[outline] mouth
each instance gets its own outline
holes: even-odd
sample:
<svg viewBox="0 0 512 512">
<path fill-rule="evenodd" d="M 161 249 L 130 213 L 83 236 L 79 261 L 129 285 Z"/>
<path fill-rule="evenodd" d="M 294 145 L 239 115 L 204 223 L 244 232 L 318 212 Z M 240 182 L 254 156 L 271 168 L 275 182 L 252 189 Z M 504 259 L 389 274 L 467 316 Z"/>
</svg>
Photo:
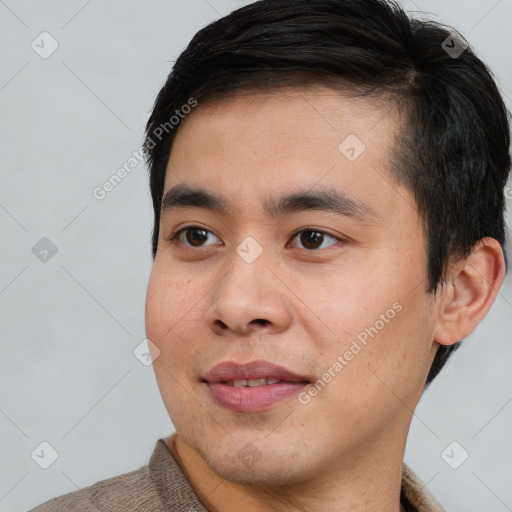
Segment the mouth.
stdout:
<svg viewBox="0 0 512 512">
<path fill-rule="evenodd" d="M 300 375 L 283 367 L 267 361 L 255 361 L 243 364 L 231 361 L 222 363 L 215 366 L 207 373 L 203 381 L 207 385 L 210 396 L 218 405 L 233 411 L 247 413 L 261 412 L 269 409 L 276 404 L 295 395 L 311 382 L 306 376 Z"/>
<path fill-rule="evenodd" d="M 278 379 L 272 378 L 255 378 L 251 379 L 244 379 L 225 381 L 224 383 L 231 386 L 238 387 L 257 387 L 276 384 L 282 382 L 287 382 Z"/>
</svg>

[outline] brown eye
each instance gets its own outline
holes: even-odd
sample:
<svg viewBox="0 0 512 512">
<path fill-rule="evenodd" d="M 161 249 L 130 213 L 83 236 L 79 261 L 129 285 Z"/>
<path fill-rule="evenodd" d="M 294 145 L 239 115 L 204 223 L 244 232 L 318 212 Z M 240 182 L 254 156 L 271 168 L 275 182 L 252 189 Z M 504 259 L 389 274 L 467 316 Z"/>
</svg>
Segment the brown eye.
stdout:
<svg viewBox="0 0 512 512">
<path fill-rule="evenodd" d="M 210 235 L 219 240 L 212 232 L 196 225 L 191 227 L 187 227 L 180 230 L 173 236 L 171 237 L 171 241 L 177 241 L 187 246 L 192 247 L 202 247 L 212 245 L 211 243 L 206 243 Z"/>
<path fill-rule="evenodd" d="M 303 248 L 312 250 L 327 247 L 334 244 L 340 241 L 334 236 L 319 230 L 307 229 L 299 232 L 295 235 L 294 239 L 298 239 Z M 332 242 L 325 245 L 330 239 Z"/>
<path fill-rule="evenodd" d="M 200 246 L 207 240 L 208 236 L 206 230 L 197 228 L 190 228 L 185 230 L 185 236 L 187 241 L 193 246 Z"/>
<path fill-rule="evenodd" d="M 313 231 L 305 231 L 300 234 L 300 240 L 304 247 L 310 249 L 314 249 L 318 248 L 321 244 L 324 238 L 322 233 Z"/>
</svg>

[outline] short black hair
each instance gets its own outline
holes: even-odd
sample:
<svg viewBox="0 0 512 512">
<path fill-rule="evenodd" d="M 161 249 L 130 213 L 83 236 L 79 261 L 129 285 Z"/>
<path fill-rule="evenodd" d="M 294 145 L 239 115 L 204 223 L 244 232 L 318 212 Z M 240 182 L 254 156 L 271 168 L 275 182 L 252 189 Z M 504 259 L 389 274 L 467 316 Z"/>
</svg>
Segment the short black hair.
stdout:
<svg viewBox="0 0 512 512">
<path fill-rule="evenodd" d="M 485 237 L 495 238 L 505 251 L 504 189 L 510 169 L 510 132 L 508 112 L 490 71 L 455 29 L 434 22 L 410 18 L 396 2 L 383 0 L 259 0 L 235 11 L 200 30 L 179 57 L 158 96 L 147 124 L 144 148 L 150 174 L 150 185 L 155 217 L 152 242 L 153 259 L 157 251 L 161 205 L 166 169 L 177 128 L 169 120 L 192 100 L 199 104 L 231 97 L 247 89 L 275 89 L 282 86 L 307 86 L 324 85 L 340 91 L 357 91 L 358 95 L 387 95 L 398 107 L 404 119 L 390 167 L 391 174 L 413 192 L 423 224 L 428 261 L 427 292 L 434 293 L 444 283 L 449 259 L 468 256 L 477 241 Z M 427 378 L 427 386 L 439 372 L 460 341 L 451 346 L 440 346 Z"/>
</svg>

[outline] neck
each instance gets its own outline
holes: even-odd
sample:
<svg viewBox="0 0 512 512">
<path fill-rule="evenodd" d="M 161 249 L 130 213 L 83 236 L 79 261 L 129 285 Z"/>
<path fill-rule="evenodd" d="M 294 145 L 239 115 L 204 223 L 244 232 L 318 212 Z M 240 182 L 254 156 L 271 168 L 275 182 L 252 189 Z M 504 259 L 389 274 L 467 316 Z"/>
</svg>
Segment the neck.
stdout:
<svg viewBox="0 0 512 512">
<path fill-rule="evenodd" d="M 405 442 L 391 444 L 380 437 L 374 442 L 365 443 L 364 449 L 354 449 L 352 453 L 335 456 L 316 473 L 314 478 L 298 478 L 295 483 L 280 485 L 267 482 L 260 484 L 240 484 L 222 478 L 207 464 L 203 456 L 178 433 L 167 440 L 168 447 L 177 455 L 179 463 L 194 489 L 209 512 L 266 512 L 270 510 L 280 512 L 399 512 L 402 464 L 405 447 Z M 407 432 L 401 437 L 406 438 Z"/>
</svg>

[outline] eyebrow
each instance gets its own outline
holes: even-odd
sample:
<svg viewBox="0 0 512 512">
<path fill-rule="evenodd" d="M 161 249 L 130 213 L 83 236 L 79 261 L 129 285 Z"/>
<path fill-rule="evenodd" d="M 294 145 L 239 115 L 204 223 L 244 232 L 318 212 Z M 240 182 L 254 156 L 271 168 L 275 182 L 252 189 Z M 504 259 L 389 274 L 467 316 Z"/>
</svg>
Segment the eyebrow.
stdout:
<svg viewBox="0 0 512 512">
<path fill-rule="evenodd" d="M 353 198 L 342 192 L 332 189 L 324 189 L 320 190 L 301 190 L 288 194 L 266 199 L 263 202 L 263 207 L 266 214 L 273 218 L 293 213 L 316 210 L 330 212 L 339 215 L 352 217 L 358 220 L 371 222 L 378 219 L 377 213 L 368 205 L 357 199 Z M 183 208 L 201 208 L 225 214 L 229 214 L 229 207 L 225 199 L 218 195 L 199 187 L 192 187 L 183 183 L 171 188 L 164 196 L 161 206 L 161 215 Z"/>
</svg>

